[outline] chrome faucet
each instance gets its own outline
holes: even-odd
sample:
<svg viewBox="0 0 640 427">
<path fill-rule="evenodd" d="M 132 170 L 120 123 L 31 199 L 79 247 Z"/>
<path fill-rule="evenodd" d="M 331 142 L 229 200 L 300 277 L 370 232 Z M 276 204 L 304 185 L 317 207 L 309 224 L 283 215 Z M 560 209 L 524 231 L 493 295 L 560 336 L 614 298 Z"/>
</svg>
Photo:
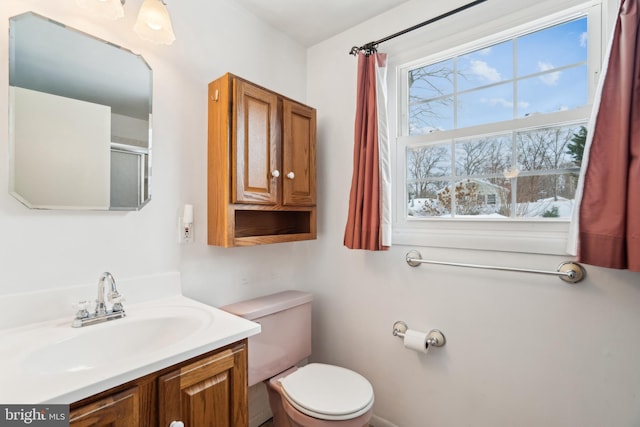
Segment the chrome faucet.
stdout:
<svg viewBox="0 0 640 427">
<path fill-rule="evenodd" d="M 124 300 L 120 293 L 117 290 L 115 279 L 108 271 L 101 274 L 98 283 L 98 291 L 95 309 L 93 313 L 88 312 L 89 301 L 81 301 L 75 306 L 78 310 L 71 327 L 80 327 L 115 319 L 125 317 L 125 313 L 122 304 Z M 109 311 L 105 302 L 105 281 L 108 281 L 109 285 L 106 293 L 107 301 L 113 305 Z"/>
</svg>

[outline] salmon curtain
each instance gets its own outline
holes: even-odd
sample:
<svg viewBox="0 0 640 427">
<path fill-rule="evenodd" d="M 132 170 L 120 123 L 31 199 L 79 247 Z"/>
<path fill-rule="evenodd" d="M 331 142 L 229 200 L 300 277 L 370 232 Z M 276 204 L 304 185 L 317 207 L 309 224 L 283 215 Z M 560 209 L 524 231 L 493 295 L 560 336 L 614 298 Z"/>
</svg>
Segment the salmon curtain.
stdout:
<svg viewBox="0 0 640 427">
<path fill-rule="evenodd" d="M 597 93 L 586 142 L 581 175 L 576 196 L 573 226 L 569 242 L 569 253 L 577 254 L 579 262 L 602 267 L 640 271 L 640 49 L 639 12 L 640 0 L 622 0 L 616 24 L 605 60 L 605 68 Z"/>
<path fill-rule="evenodd" d="M 344 237 L 344 245 L 351 249 L 360 249 L 376 251 L 388 249 L 391 245 L 391 185 L 390 154 L 387 121 L 386 70 L 386 54 L 374 53 L 368 55 L 361 52 L 358 55 L 358 72 L 352 183 L 350 193 L 348 217 Z"/>
</svg>

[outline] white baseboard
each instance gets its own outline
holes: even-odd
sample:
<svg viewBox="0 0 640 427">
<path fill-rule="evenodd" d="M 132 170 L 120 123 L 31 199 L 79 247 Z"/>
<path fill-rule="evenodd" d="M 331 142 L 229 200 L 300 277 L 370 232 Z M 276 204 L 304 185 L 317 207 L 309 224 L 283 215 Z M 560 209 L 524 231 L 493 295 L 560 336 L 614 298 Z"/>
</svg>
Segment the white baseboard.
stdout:
<svg viewBox="0 0 640 427">
<path fill-rule="evenodd" d="M 371 419 L 369 423 L 370 427 L 398 427 L 398 426 L 392 423 L 387 420 L 380 417 L 374 414 Z"/>
<path fill-rule="evenodd" d="M 249 388 L 248 396 L 249 394 L 249 427 L 257 427 L 261 425 L 272 417 L 272 411 L 271 413 L 268 397 L 268 393 L 266 387 L 263 383 L 259 383 Z"/>
</svg>

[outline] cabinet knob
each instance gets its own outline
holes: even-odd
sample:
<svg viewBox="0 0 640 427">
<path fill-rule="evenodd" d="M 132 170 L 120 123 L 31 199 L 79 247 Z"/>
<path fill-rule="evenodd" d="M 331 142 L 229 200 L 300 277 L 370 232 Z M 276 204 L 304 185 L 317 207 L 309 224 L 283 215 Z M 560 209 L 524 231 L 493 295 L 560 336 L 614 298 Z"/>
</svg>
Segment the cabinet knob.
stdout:
<svg viewBox="0 0 640 427">
<path fill-rule="evenodd" d="M 184 423 L 181 421 L 172 421 L 169 425 L 169 427 L 184 427 Z"/>
<path fill-rule="evenodd" d="M 279 170 L 274 170 L 271 172 L 271 176 L 275 178 L 277 178 L 281 175 L 280 174 Z"/>
<path fill-rule="evenodd" d="M 294 179 L 295 177 L 295 175 L 293 171 L 291 171 L 286 175 L 288 179 Z"/>
</svg>

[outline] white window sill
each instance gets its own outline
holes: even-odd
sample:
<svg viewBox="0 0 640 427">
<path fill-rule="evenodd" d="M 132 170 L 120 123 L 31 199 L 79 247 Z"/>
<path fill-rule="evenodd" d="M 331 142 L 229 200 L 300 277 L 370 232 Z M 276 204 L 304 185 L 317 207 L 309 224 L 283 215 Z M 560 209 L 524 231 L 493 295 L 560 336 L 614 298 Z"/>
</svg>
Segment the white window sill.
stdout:
<svg viewBox="0 0 640 427">
<path fill-rule="evenodd" d="M 511 221 L 507 223 L 495 221 L 465 221 L 437 220 L 410 220 L 403 224 L 394 224 L 392 241 L 394 245 L 401 245 L 479 250 L 553 255 L 567 255 L 566 249 L 569 224 L 567 221 Z"/>
</svg>

